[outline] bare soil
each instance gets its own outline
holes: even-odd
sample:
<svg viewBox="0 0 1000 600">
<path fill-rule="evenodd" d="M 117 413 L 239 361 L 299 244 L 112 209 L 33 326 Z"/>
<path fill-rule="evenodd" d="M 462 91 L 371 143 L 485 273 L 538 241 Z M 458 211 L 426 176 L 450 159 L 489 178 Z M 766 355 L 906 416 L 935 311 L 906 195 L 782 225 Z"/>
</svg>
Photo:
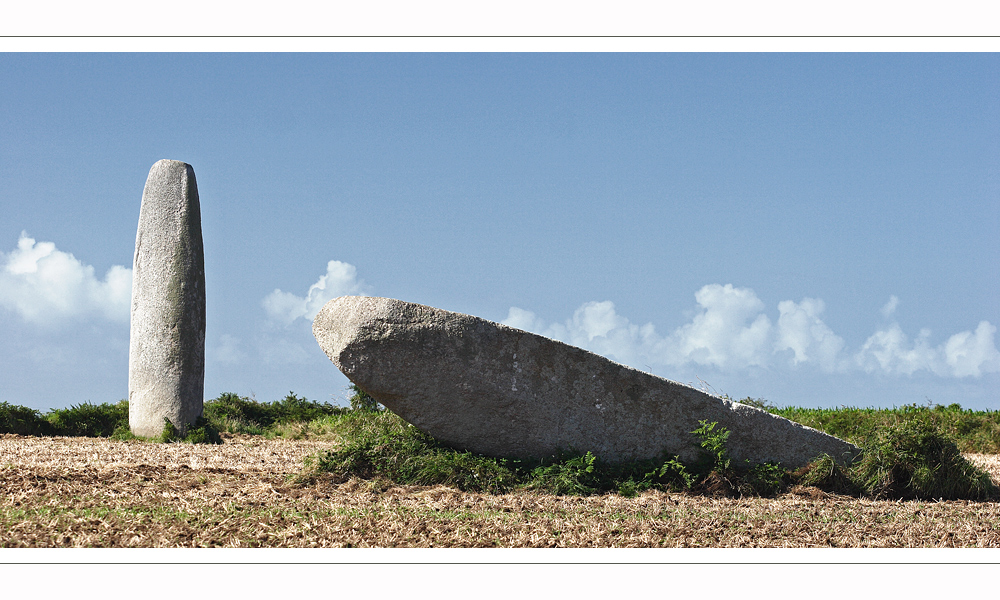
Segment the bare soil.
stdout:
<svg viewBox="0 0 1000 600">
<path fill-rule="evenodd" d="M 397 486 L 354 479 L 344 482 L 303 470 L 303 458 L 332 445 L 328 442 L 229 436 L 221 446 L 124 442 L 103 439 L 23 437 L 9 434 L 0 437 L 0 547 L 726 547 L 1000 547 L 1000 504 L 991 502 L 943 501 L 875 501 L 827 494 L 815 488 L 795 488 L 779 498 L 719 498 L 649 491 L 631 499 L 618 496 L 562 497 L 522 492 L 496 496 L 462 492 L 444 487 Z M 1000 456 L 968 455 L 974 461 L 1000 480 Z"/>
</svg>

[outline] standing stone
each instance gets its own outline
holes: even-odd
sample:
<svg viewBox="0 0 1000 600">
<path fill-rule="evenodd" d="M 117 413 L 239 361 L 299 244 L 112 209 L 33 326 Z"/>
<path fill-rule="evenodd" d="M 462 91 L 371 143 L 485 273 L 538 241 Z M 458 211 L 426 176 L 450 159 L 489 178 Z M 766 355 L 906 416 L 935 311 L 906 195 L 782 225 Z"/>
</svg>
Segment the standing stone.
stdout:
<svg viewBox="0 0 1000 600">
<path fill-rule="evenodd" d="M 205 303 L 204 257 L 198 192 L 193 168 L 184 162 L 160 159 L 150 170 L 143 193 L 134 255 L 129 362 L 129 421 L 132 434 L 145 437 L 160 436 L 166 418 L 182 433 L 202 415 L 204 384 Z"/>
<path fill-rule="evenodd" d="M 849 462 L 859 449 L 842 440 L 759 409 L 712 396 L 691 387 L 635 370 L 584 350 L 557 341 L 472 316 L 386 298 L 342 297 L 329 301 L 314 319 L 313 332 L 321 348 L 348 378 L 382 404 L 423 431 L 456 448 L 494 456 L 543 458 L 562 451 L 590 452 L 610 463 L 677 455 L 687 461 L 698 459 L 698 439 L 691 433 L 703 419 L 731 430 L 727 446 L 733 458 L 757 463 L 775 461 L 794 469 L 825 453 L 842 462 Z"/>
</svg>

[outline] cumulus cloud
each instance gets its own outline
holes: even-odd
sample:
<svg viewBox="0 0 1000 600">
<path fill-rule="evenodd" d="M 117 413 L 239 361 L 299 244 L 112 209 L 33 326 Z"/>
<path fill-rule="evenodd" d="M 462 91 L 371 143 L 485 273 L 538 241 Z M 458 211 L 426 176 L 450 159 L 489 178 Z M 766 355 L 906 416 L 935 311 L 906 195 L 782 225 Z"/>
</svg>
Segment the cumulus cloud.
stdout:
<svg viewBox="0 0 1000 600">
<path fill-rule="evenodd" d="M 511 307 L 506 318 L 501 321 L 502 324 L 527 331 L 538 333 L 545 329 L 545 323 L 534 314 L 533 312 L 516 307 Z"/>
<path fill-rule="evenodd" d="M 690 362 L 700 365 L 708 365 L 724 368 L 730 367 L 741 368 L 766 365 L 770 353 L 769 340 L 771 329 L 770 319 L 761 312 L 765 306 L 750 288 L 735 288 L 730 284 L 724 285 L 713 284 L 702 287 L 695 295 L 699 310 L 691 322 L 677 329 L 670 337 L 671 364 Z"/>
<path fill-rule="evenodd" d="M 23 231 L 17 243 L 17 249 L 8 254 L 0 253 L 0 306 L 18 314 L 28 322 L 50 325 L 66 319 L 96 315 L 113 321 L 128 322 L 130 313 L 132 270 L 121 266 L 112 266 L 101 280 L 96 278 L 93 266 L 83 264 L 71 254 L 58 250 L 53 242 L 38 242 Z"/>
<path fill-rule="evenodd" d="M 805 298 L 799 304 L 792 301 L 783 301 L 778 304 L 779 316 L 775 333 L 775 352 L 791 350 L 793 354 L 791 360 L 793 365 L 812 362 L 818 364 L 825 373 L 841 370 L 845 365 L 840 353 L 845 345 L 844 340 L 838 336 L 820 319 L 820 315 L 825 309 L 825 303 L 819 299 Z"/>
<path fill-rule="evenodd" d="M 987 321 L 981 321 L 975 331 L 965 331 L 952 335 L 945 343 L 935 346 L 930 343 L 930 330 L 924 328 L 912 343 L 896 322 L 870 336 L 854 357 L 856 364 L 867 372 L 880 371 L 890 373 L 910 375 L 918 371 L 925 370 L 940 376 L 963 377 L 980 377 L 983 373 L 1000 372 L 1000 351 L 996 349 L 994 337 L 997 328 Z"/>
<path fill-rule="evenodd" d="M 779 302 L 777 323 L 765 315 L 765 305 L 751 289 L 711 283 L 694 294 L 698 307 L 690 321 L 666 335 L 658 335 L 653 324 L 637 325 L 617 313 L 613 302 L 586 302 L 565 322 L 548 324 L 528 310 L 512 307 L 503 323 L 581 347 L 637 368 L 656 366 L 680 367 L 698 365 L 732 371 L 753 368 L 812 366 L 826 372 L 845 372 L 852 369 L 909 375 L 922 370 L 949 377 L 980 377 L 983 373 L 1000 371 L 1000 355 L 993 340 L 997 328 L 983 320 L 975 330 L 957 333 L 935 348 L 930 342 L 930 331 L 924 330 L 912 343 L 896 324 L 875 333 L 854 353 L 847 352 L 845 340 L 833 332 L 821 319 L 826 304 L 820 299 L 805 298 L 798 302 L 790 300 Z M 894 295 L 882 309 L 883 314 L 891 316 L 900 301 Z"/>
<path fill-rule="evenodd" d="M 262 304 L 269 318 L 274 321 L 286 325 L 301 317 L 311 321 L 319 311 L 329 300 L 345 295 L 367 295 L 372 288 L 357 278 L 356 266 L 331 259 L 327 265 L 327 272 L 310 286 L 305 296 L 301 297 L 289 292 L 276 289 L 262 300 Z"/>
</svg>

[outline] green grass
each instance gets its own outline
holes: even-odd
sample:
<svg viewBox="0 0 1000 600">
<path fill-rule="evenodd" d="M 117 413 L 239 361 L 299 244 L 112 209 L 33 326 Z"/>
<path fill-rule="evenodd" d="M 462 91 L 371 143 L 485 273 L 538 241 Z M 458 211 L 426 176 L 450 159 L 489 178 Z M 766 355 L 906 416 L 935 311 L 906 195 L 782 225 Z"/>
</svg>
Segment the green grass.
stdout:
<svg viewBox="0 0 1000 600">
<path fill-rule="evenodd" d="M 687 490 L 714 474 L 736 483 L 731 490 L 733 494 L 774 495 L 784 472 L 771 465 L 743 465 L 742 469 L 736 468 L 723 447 L 729 432 L 713 423 L 702 423 L 702 427 L 692 433 L 695 439 L 700 439 L 705 452 L 704 459 L 692 465 L 684 465 L 674 457 L 620 464 L 607 464 L 591 453 L 564 453 L 541 460 L 521 460 L 489 457 L 449 448 L 392 413 L 359 410 L 340 416 L 335 429 L 342 442 L 337 448 L 321 453 L 309 465 L 343 479 L 355 477 L 406 485 L 446 485 L 470 492 L 502 493 L 516 489 L 525 489 L 560 495 L 583 495 L 611 492 L 631 496 L 647 489 Z"/>
<path fill-rule="evenodd" d="M 833 409 L 820 409 L 789 407 L 776 407 L 760 399 L 746 398 L 738 402 L 755 406 L 775 414 L 841 438 L 861 446 L 868 440 L 875 438 L 880 430 L 908 422 L 917 421 L 928 424 L 954 440 L 961 452 L 970 453 L 1000 454 L 1000 411 L 976 411 L 962 408 L 959 404 L 943 405 L 920 405 L 914 404 L 888 409 L 845 407 Z"/>
<path fill-rule="evenodd" d="M 447 448 L 391 412 L 385 411 L 356 410 L 342 416 L 337 423 L 336 431 L 344 441 L 335 449 L 321 454 L 315 463 L 318 470 L 345 477 L 380 478 L 393 482 L 420 485 L 450 485 L 463 490 L 500 493 L 510 490 L 516 482 L 516 475 L 510 461 L 484 457 Z"/>
<path fill-rule="evenodd" d="M 81 437 L 109 437 L 117 432 L 128 431 L 128 403 L 125 399 L 113 404 L 108 403 L 97 405 L 86 403 L 72 406 L 65 409 L 53 409 L 45 417 L 55 431 L 55 435 Z"/>
<path fill-rule="evenodd" d="M 866 440 L 861 457 L 848 469 L 849 476 L 869 495 L 878 498 L 968 499 L 979 500 L 997 497 L 997 490 L 989 476 L 963 458 L 957 445 L 951 437 L 928 420 L 915 419 L 888 426 Z"/>
<path fill-rule="evenodd" d="M 798 472 L 797 479 L 800 484 L 813 485 L 839 493 L 860 494 L 876 498 L 925 499 L 997 499 L 1000 492 L 987 474 L 967 461 L 961 453 L 1000 454 L 1000 412 L 964 410 L 957 403 L 947 406 L 914 404 L 892 409 L 854 408 L 826 409 L 780 408 L 750 398 L 741 401 L 854 443 L 863 449 L 858 458 L 848 467 L 837 466 L 830 457 L 818 457 L 811 468 Z"/>
<path fill-rule="evenodd" d="M 172 424 L 166 424 L 163 434 L 155 442 L 221 443 L 219 432 L 247 433 L 279 436 L 292 430 L 297 425 L 306 424 L 349 411 L 345 408 L 334 406 L 328 403 L 315 403 L 290 393 L 282 400 L 270 403 L 260 402 L 230 393 L 225 393 L 205 403 L 203 414 L 196 423 L 192 424 L 184 436 L 180 436 Z M 127 399 L 114 403 L 93 404 L 85 403 L 62 409 L 53 409 L 44 415 L 36 410 L 0 402 L 0 434 L 90 437 L 109 437 L 117 439 L 138 439 L 130 433 Z"/>
<path fill-rule="evenodd" d="M 348 412 L 346 408 L 334 406 L 328 403 L 311 402 L 290 392 L 283 400 L 268 403 L 230 393 L 223 393 L 218 397 L 205 403 L 203 417 L 220 431 L 232 433 L 245 433 L 255 435 L 266 435 L 281 430 L 280 426 L 295 423 L 307 423 L 333 415 L 338 415 Z"/>
<path fill-rule="evenodd" d="M 862 452 L 851 466 L 837 465 L 829 456 L 820 456 L 808 467 L 791 472 L 774 463 L 754 464 L 732 460 L 727 450 L 728 430 L 703 420 L 691 434 L 702 450 L 700 460 L 686 465 L 674 457 L 624 464 L 606 464 L 591 453 L 564 454 L 537 461 L 492 458 L 449 449 L 390 412 L 352 411 L 339 419 L 335 428 L 343 444 L 319 456 L 314 466 L 343 478 L 354 477 L 385 480 L 397 484 L 427 485 L 444 484 L 468 491 L 497 493 L 517 489 L 580 495 L 615 492 L 629 497 L 647 489 L 684 490 L 700 493 L 773 497 L 794 485 L 813 485 L 832 492 L 884 499 L 1000 499 L 1000 492 L 987 474 L 964 459 L 954 435 L 939 425 L 939 416 L 966 412 L 950 407 L 944 410 L 907 407 L 896 411 L 877 411 L 889 416 L 874 424 L 865 420 L 850 427 L 849 416 L 871 413 L 850 411 L 847 418 L 828 410 L 824 423 L 849 428 L 855 433 L 844 436 L 860 445 Z"/>
<path fill-rule="evenodd" d="M 350 408 L 309 401 L 292 393 L 277 402 L 260 402 L 228 392 L 206 402 L 203 415 L 182 440 L 169 423 L 159 441 L 221 443 L 219 432 L 255 434 L 270 437 L 337 439 L 339 446 L 314 458 L 312 467 L 344 478 L 359 477 L 396 484 L 445 485 L 468 491 L 501 493 L 520 488 L 556 494 L 587 494 L 615 492 L 629 497 L 648 489 L 678 490 L 727 495 L 774 496 L 794 485 L 813 485 L 832 492 L 877 498 L 968 499 L 998 499 L 1000 494 L 988 475 L 961 457 L 962 452 L 1000 453 L 1000 412 L 963 410 L 960 406 L 907 406 L 891 409 L 828 409 L 778 408 L 758 398 L 740 401 L 853 442 L 863 450 L 851 466 L 838 465 L 829 457 L 820 456 L 808 467 L 790 473 L 775 464 L 738 463 L 728 456 L 728 431 L 704 420 L 691 434 L 702 450 L 701 459 L 687 465 L 671 456 L 625 464 L 608 464 L 589 452 L 561 454 L 534 461 L 494 458 L 451 449 L 383 408 L 355 385 Z M 31 409 L 0 402 L 0 433 L 130 438 L 127 401 L 110 404 L 81 404 L 43 414 Z"/>
</svg>

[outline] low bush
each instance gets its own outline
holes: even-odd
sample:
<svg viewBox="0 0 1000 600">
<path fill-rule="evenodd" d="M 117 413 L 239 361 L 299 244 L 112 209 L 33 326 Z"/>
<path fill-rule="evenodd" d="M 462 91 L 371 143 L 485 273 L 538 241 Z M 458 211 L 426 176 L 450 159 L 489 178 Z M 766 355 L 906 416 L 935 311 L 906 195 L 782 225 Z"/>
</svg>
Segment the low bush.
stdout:
<svg viewBox="0 0 1000 600">
<path fill-rule="evenodd" d="M 326 403 L 313 402 L 290 392 L 284 399 L 274 402 L 261 402 L 232 393 L 223 393 L 218 397 L 205 403 L 203 415 L 205 419 L 220 431 L 235 433 L 263 434 L 275 425 L 298 422 L 309 422 L 330 415 L 343 414 L 347 409 Z"/>
<path fill-rule="evenodd" d="M 602 489 L 605 483 L 602 470 L 597 467 L 597 458 L 589 451 L 582 455 L 569 454 L 557 457 L 551 464 L 542 464 L 531 469 L 525 488 L 558 495 L 586 495 L 594 493 Z"/>
<path fill-rule="evenodd" d="M 829 492 L 846 495 L 860 495 L 862 490 L 855 481 L 849 469 L 835 461 L 831 456 L 825 454 L 818 457 L 810 464 L 791 473 L 790 477 L 793 482 L 799 485 L 816 487 Z"/>
<path fill-rule="evenodd" d="M 120 430 L 128 428 L 128 400 L 122 400 L 115 404 L 105 403 L 98 405 L 87 403 L 72 406 L 65 409 L 53 409 L 44 417 L 52 425 L 53 435 L 83 437 L 108 437 Z"/>
<path fill-rule="evenodd" d="M 998 492 L 989 475 L 967 461 L 952 438 L 941 431 L 931 421 L 915 419 L 902 422 L 881 430 L 865 444 L 861 455 L 849 471 L 853 479 L 865 493 L 876 498 L 967 499 L 984 499 L 996 497 Z"/>
<path fill-rule="evenodd" d="M 747 465 L 741 470 L 735 468 L 724 446 L 729 433 L 715 423 L 703 422 L 692 434 L 699 438 L 704 452 L 703 460 L 693 465 L 685 465 L 675 457 L 607 465 L 591 452 L 561 454 L 537 461 L 494 458 L 450 449 L 392 413 L 357 410 L 339 418 L 338 429 L 342 442 L 338 448 L 320 454 L 314 461 L 318 470 L 333 473 L 343 480 L 352 477 L 386 480 L 396 484 L 425 485 L 449 485 L 465 491 L 498 493 L 518 488 L 560 495 L 584 495 L 614 491 L 630 497 L 646 489 L 695 490 L 699 482 L 721 480 L 728 482 L 726 492 L 744 495 L 774 495 L 787 484 L 785 472 L 775 465 Z"/>
<path fill-rule="evenodd" d="M 0 434 L 7 433 L 22 435 L 53 435 L 54 431 L 51 424 L 36 410 L 21 406 L 13 405 L 4 402 L 0 404 Z"/>
<path fill-rule="evenodd" d="M 199 417 L 194 424 L 188 427 L 186 433 L 182 436 L 175 426 L 168 419 L 164 419 L 164 428 L 158 440 L 162 443 L 174 443 L 211 444 L 219 444 L 223 443 L 221 437 L 217 428 L 203 417 Z"/>
<path fill-rule="evenodd" d="M 319 468 L 342 477 L 381 478 L 397 484 L 450 485 L 463 490 L 496 493 L 518 488 L 557 494 L 583 495 L 613 491 L 629 497 L 649 488 L 710 494 L 774 497 L 794 484 L 812 486 L 837 493 L 883 498 L 908 498 L 985 499 L 997 497 L 998 491 L 987 474 L 965 461 L 954 442 L 927 422 L 909 421 L 882 430 L 864 445 L 860 457 L 850 466 L 841 465 L 824 455 L 806 467 L 791 473 L 775 463 L 755 464 L 733 460 L 726 448 L 729 432 L 718 424 L 702 421 L 693 432 L 702 450 L 700 459 L 687 465 L 676 457 L 620 464 L 606 464 L 590 452 L 557 455 L 543 461 L 498 459 L 450 449 L 390 412 L 353 411 L 339 420 L 338 428 L 344 444 L 320 456 Z"/>
<path fill-rule="evenodd" d="M 319 455 L 317 462 L 318 469 L 343 477 L 382 478 L 401 484 L 426 485 L 449 485 L 465 491 L 500 493 L 510 490 L 518 477 L 505 461 L 484 457 L 468 452 L 460 452 L 447 448 L 391 412 L 356 411 L 342 417 L 339 426 L 344 441 L 338 448 Z"/>
</svg>

